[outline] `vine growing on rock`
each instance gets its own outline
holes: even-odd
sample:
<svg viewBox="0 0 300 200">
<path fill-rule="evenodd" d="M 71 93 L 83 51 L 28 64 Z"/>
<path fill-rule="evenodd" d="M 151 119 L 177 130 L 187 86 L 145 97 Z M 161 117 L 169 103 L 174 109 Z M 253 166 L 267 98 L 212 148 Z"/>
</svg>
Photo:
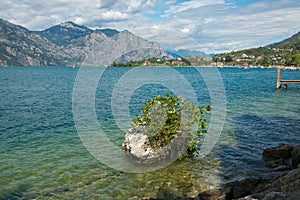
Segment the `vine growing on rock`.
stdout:
<svg viewBox="0 0 300 200">
<path fill-rule="evenodd" d="M 209 106 L 198 106 L 193 103 L 187 101 L 183 98 L 171 94 L 167 94 L 164 96 L 159 95 L 154 98 L 149 100 L 143 107 L 141 115 L 134 119 L 132 123 L 133 127 L 145 127 L 145 133 L 148 137 L 150 145 L 153 149 L 157 149 L 165 146 L 169 144 L 173 139 L 178 137 L 180 134 L 184 134 L 190 137 L 189 143 L 189 147 L 185 153 L 181 156 L 186 157 L 192 155 L 196 156 L 198 154 L 196 150 L 198 145 L 202 138 L 204 133 L 207 132 L 208 127 L 206 124 L 206 120 L 204 116 L 206 112 L 210 111 L 211 107 Z"/>
</svg>

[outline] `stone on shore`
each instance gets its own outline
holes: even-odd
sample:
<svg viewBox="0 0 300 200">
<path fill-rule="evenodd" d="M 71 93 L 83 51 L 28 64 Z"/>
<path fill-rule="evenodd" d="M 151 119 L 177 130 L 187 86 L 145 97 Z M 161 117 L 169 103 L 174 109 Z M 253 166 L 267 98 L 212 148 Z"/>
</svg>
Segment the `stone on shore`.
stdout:
<svg viewBox="0 0 300 200">
<path fill-rule="evenodd" d="M 263 151 L 264 158 L 271 158 L 278 162 L 279 166 L 266 173 L 262 174 L 258 177 L 249 177 L 241 180 L 228 183 L 224 185 L 223 190 L 221 190 L 215 195 L 209 195 L 208 194 L 209 198 L 206 199 L 218 200 L 224 199 L 229 200 L 233 199 L 246 200 L 255 200 L 259 199 L 268 200 L 284 200 L 288 199 L 293 200 L 298 200 L 300 196 L 300 146 L 295 146 L 283 144 L 273 148 L 268 148 Z M 198 197 L 200 197 L 200 194 L 205 194 L 208 192 L 201 192 Z M 195 198 L 198 199 L 205 199 L 207 198 Z M 213 193 L 208 193 L 209 194 L 215 194 Z"/>
<path fill-rule="evenodd" d="M 251 195 L 251 196 L 258 199 L 274 199 L 278 200 L 295 199 L 299 199 L 300 195 L 300 169 L 298 168 L 291 171 L 285 175 L 268 184 L 264 185 L 264 187 L 262 187 L 261 191 L 255 191 L 257 192 Z"/>
</svg>

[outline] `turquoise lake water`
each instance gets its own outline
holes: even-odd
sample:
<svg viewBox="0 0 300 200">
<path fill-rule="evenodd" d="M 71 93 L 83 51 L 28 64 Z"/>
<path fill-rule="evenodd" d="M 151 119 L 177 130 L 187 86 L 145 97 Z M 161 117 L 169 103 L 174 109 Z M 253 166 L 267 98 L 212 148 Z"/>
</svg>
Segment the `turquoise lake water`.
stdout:
<svg viewBox="0 0 300 200">
<path fill-rule="evenodd" d="M 199 192 L 219 187 L 225 182 L 238 179 L 250 175 L 258 175 L 268 169 L 261 157 L 261 153 L 264 148 L 283 143 L 300 144 L 300 86 L 292 85 L 286 90 L 275 90 L 277 73 L 275 69 L 260 69 L 222 68 L 218 69 L 224 84 L 226 99 L 226 118 L 222 133 L 217 143 L 208 156 L 191 159 L 179 160 L 162 169 L 145 173 L 129 173 L 113 169 L 103 164 L 92 156 L 81 141 L 76 129 L 73 116 L 72 103 L 73 89 L 79 69 L 62 67 L 6 67 L 0 69 L 0 199 L 138 199 L 144 197 L 156 197 L 171 199 L 196 196 Z M 99 123 L 112 143 L 120 148 L 124 138 L 125 132 L 120 129 L 114 119 L 114 114 L 111 101 L 114 90 L 124 75 L 134 68 L 108 68 L 103 74 L 96 89 L 95 98 L 95 112 Z M 169 92 L 168 88 L 158 84 L 145 84 L 135 90 L 127 104 L 132 118 L 138 115 L 144 103 L 151 97 Z M 195 68 L 173 68 L 185 78 L 191 85 L 200 105 L 206 105 L 212 103 L 205 83 Z M 136 77 L 141 81 L 152 71 L 158 74 L 157 80 L 167 79 L 171 85 L 176 83 L 176 77 L 165 73 L 163 67 L 145 69 L 145 76 Z M 284 71 L 284 79 L 300 79 L 300 71 Z M 99 68 L 86 68 L 92 71 Z M 213 70 L 207 67 L 207 71 Z"/>
</svg>

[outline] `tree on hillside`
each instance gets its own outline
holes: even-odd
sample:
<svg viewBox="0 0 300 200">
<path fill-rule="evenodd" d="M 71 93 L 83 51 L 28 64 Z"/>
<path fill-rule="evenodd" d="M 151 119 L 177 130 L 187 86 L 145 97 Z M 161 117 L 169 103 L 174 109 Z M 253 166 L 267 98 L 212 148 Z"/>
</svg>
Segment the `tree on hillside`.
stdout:
<svg viewBox="0 0 300 200">
<path fill-rule="evenodd" d="M 286 60 L 286 65 L 289 65 L 300 66 L 300 53 L 296 54 L 291 54 L 287 55 Z"/>
</svg>

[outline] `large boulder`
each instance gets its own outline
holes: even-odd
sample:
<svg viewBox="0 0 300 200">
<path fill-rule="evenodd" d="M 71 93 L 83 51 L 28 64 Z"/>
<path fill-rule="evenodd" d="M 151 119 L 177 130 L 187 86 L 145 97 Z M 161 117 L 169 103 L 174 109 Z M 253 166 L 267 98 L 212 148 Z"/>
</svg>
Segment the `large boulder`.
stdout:
<svg viewBox="0 0 300 200">
<path fill-rule="evenodd" d="M 201 200 L 226 200 L 226 199 L 225 195 L 223 191 L 219 189 L 215 189 L 215 190 L 204 191 L 204 192 L 199 193 L 198 197 L 197 197 L 194 199 Z"/>
<path fill-rule="evenodd" d="M 186 133 L 178 133 L 177 139 L 176 137 L 166 146 L 155 149 L 151 147 L 147 134 L 147 126 L 140 126 L 129 129 L 127 135 L 126 133 L 124 141 L 122 147 L 123 152 L 131 158 L 133 159 L 133 161 L 139 164 L 153 164 L 163 162 L 167 162 L 174 161 L 185 152 L 186 152 L 189 146 L 189 142 L 191 141 L 191 137 Z"/>
<path fill-rule="evenodd" d="M 254 188 L 259 182 L 260 179 L 257 177 L 251 177 L 240 180 L 228 183 L 224 185 L 224 189 L 226 189 L 226 199 L 235 199 L 247 196 L 248 195 L 249 195 Z"/>
<path fill-rule="evenodd" d="M 266 158 L 287 158 L 291 157 L 291 153 L 293 150 L 293 146 L 286 144 L 282 144 L 280 145 L 272 148 L 268 148 L 263 151 L 263 157 Z"/>
<path fill-rule="evenodd" d="M 137 158 L 144 159 L 149 159 L 152 154 L 154 153 L 152 148 L 150 147 L 149 142 L 147 135 L 145 135 L 141 133 L 137 133 L 135 134 L 127 134 L 125 135 L 125 139 L 122 145 L 122 150 L 126 153 L 128 153 Z"/>
<path fill-rule="evenodd" d="M 300 170 L 299 168 L 291 171 L 285 175 L 268 184 L 264 185 L 264 187 L 262 187 L 261 191 L 255 191 L 257 192 L 251 195 L 251 196 L 258 199 L 276 199 L 280 200 L 293 199 L 299 199 L 300 193 Z"/>
<path fill-rule="evenodd" d="M 297 168 L 300 163 L 300 146 L 295 146 L 293 149 L 292 153 L 291 151 L 292 161 L 292 166 L 293 168 Z"/>
<path fill-rule="evenodd" d="M 263 156 L 267 161 L 267 165 L 270 167 L 274 168 L 281 167 L 284 165 L 288 166 L 294 169 L 297 168 L 300 163 L 300 146 L 294 146 L 285 144 L 281 144 L 281 145 L 272 148 L 268 148 L 263 151 Z"/>
<path fill-rule="evenodd" d="M 294 146 L 286 144 L 282 144 L 276 147 L 268 148 L 266 148 L 263 152 L 263 157 L 266 161 L 266 164 L 270 167 L 278 169 L 283 169 L 287 167 L 292 168 L 291 162 L 292 152 L 294 148 Z"/>
</svg>

